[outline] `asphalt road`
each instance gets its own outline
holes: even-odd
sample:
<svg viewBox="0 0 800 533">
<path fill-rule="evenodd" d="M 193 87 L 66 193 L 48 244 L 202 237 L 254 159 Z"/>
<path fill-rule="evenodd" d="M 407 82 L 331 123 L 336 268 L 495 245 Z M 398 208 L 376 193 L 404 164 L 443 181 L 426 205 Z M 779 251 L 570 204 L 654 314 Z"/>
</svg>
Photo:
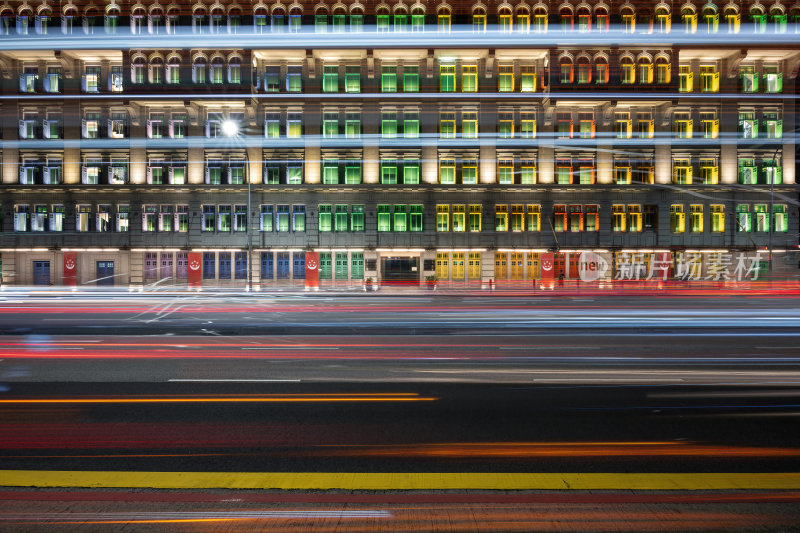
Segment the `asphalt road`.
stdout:
<svg viewBox="0 0 800 533">
<path fill-rule="evenodd" d="M 0 529 L 15 531 L 63 530 L 248 531 L 261 527 L 276 531 L 343 530 L 429 531 L 433 529 L 505 531 L 600 529 L 644 530 L 788 530 L 800 523 L 800 312 L 793 297 L 720 294 L 714 297 L 637 295 L 608 298 L 448 295 L 234 295 L 50 295 L 4 294 L 0 311 L 0 478 L 9 489 L 0 492 Z M 295 489 L 289 492 L 242 492 L 246 488 Z"/>
</svg>

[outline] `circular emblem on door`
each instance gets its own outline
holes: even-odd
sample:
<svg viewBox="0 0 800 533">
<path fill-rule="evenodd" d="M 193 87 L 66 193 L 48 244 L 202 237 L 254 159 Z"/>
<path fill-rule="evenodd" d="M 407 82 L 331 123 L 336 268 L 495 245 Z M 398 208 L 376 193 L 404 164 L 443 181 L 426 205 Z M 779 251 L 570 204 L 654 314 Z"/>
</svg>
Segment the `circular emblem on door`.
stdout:
<svg viewBox="0 0 800 533">
<path fill-rule="evenodd" d="M 191 270 L 196 271 L 200 269 L 200 262 L 196 260 L 194 260 L 190 262 L 189 266 Z"/>
<path fill-rule="evenodd" d="M 548 271 L 552 270 L 553 266 L 553 265 L 552 261 L 548 260 L 544 260 L 542 263 L 542 269 L 546 271 Z"/>
<path fill-rule="evenodd" d="M 317 266 L 317 261 L 314 259 L 309 259 L 306 264 L 308 269 L 311 270 L 316 270 L 318 265 Z"/>
</svg>

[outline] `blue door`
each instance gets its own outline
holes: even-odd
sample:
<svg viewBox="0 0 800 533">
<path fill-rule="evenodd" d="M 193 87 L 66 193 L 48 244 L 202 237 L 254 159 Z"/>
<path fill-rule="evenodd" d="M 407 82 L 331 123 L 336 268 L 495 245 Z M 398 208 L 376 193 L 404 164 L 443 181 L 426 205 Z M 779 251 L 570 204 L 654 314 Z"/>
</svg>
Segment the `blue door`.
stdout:
<svg viewBox="0 0 800 533">
<path fill-rule="evenodd" d="M 293 272 L 293 279 L 305 279 L 305 252 L 294 252 L 294 256 L 293 261 L 294 265 Z"/>
<path fill-rule="evenodd" d="M 96 285 L 101 286 L 114 286 L 114 261 L 97 261 L 96 264 Z"/>
<path fill-rule="evenodd" d="M 289 252 L 277 252 L 277 279 L 289 279 L 290 275 L 290 256 Z"/>
<path fill-rule="evenodd" d="M 219 279 L 231 279 L 231 252 L 220 252 L 218 257 L 219 261 L 219 266 L 218 275 Z"/>
<path fill-rule="evenodd" d="M 261 279 L 273 279 L 273 252 L 261 252 Z"/>
<path fill-rule="evenodd" d="M 34 285 L 39 286 L 46 286 L 50 285 L 50 261 L 33 261 L 33 281 Z"/>
</svg>

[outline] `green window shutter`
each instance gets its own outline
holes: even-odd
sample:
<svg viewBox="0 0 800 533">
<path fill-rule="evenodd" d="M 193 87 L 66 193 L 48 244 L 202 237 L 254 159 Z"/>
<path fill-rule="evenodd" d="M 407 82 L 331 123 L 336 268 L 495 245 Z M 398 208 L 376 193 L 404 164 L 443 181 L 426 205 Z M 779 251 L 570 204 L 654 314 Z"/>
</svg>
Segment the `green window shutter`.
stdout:
<svg viewBox="0 0 800 533">
<path fill-rule="evenodd" d="M 419 184 L 420 168 L 419 163 L 415 162 L 405 162 L 403 169 L 403 184 Z"/>
<path fill-rule="evenodd" d="M 360 71 L 360 67 L 347 67 L 345 77 L 345 92 L 350 93 L 356 93 L 360 92 L 361 84 Z"/>
<path fill-rule="evenodd" d="M 335 256 L 335 279 L 347 279 L 348 275 L 348 256 L 347 252 L 336 252 L 334 258 Z"/>
<path fill-rule="evenodd" d="M 352 161 L 351 164 L 345 167 L 345 184 L 361 184 L 361 166 L 354 164 Z"/>
<path fill-rule="evenodd" d="M 358 280 L 363 279 L 364 275 L 364 256 L 363 252 L 352 252 L 350 256 L 351 260 L 350 275 L 351 279 Z"/>
<path fill-rule="evenodd" d="M 320 252 L 319 257 L 319 279 L 332 279 L 332 252 Z"/>
<path fill-rule="evenodd" d="M 391 231 L 391 210 L 390 205 L 383 204 L 377 206 L 377 232 L 387 232 Z"/>
<path fill-rule="evenodd" d="M 407 214 L 405 205 L 394 205 L 393 222 L 394 232 L 403 232 L 407 231 Z"/>
<path fill-rule="evenodd" d="M 341 232 L 348 231 L 348 205 L 335 205 L 334 231 Z"/>
<path fill-rule="evenodd" d="M 423 205 L 410 205 L 410 230 L 415 232 L 419 232 L 423 231 Z"/>
<path fill-rule="evenodd" d="M 319 232 L 329 232 L 332 230 L 331 223 L 331 205 L 319 205 Z"/>
<path fill-rule="evenodd" d="M 339 184 L 338 167 L 338 162 L 334 160 L 326 160 L 323 164 L 323 184 Z"/>
<path fill-rule="evenodd" d="M 414 117 L 416 118 L 404 118 L 404 132 L 403 134 L 405 138 L 419 138 L 419 121 L 415 114 Z"/>
<path fill-rule="evenodd" d="M 397 72 L 396 67 L 383 67 L 382 72 L 381 84 L 381 88 L 382 92 L 392 92 L 392 93 L 397 91 Z"/>
<path fill-rule="evenodd" d="M 394 115 L 385 114 L 382 120 L 381 125 L 381 131 L 382 137 L 387 138 L 397 138 L 397 121 Z"/>
<path fill-rule="evenodd" d="M 365 227 L 364 220 L 364 205 L 351 205 L 351 214 L 350 227 L 351 231 L 364 231 Z"/>
<path fill-rule="evenodd" d="M 393 161 L 384 161 L 381 165 L 381 184 L 397 184 L 397 164 Z"/>
<path fill-rule="evenodd" d="M 338 66 L 325 66 L 323 73 L 323 92 L 338 92 Z"/>
<path fill-rule="evenodd" d="M 419 78 L 418 67 L 404 67 L 403 76 L 403 92 L 419 92 Z"/>
</svg>

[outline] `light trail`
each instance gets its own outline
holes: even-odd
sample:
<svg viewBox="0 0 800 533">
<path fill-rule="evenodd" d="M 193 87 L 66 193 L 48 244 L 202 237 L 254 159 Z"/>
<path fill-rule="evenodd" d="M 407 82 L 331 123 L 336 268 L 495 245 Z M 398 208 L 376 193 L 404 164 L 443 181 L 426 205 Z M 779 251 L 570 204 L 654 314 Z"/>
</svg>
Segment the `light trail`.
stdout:
<svg viewBox="0 0 800 533">
<path fill-rule="evenodd" d="M 302 394 L 280 395 L 237 396 L 225 397 L 220 396 L 206 397 L 166 397 L 144 398 L 114 398 L 110 397 L 90 398 L 64 398 L 0 399 L 0 405 L 7 404 L 23 405 L 28 404 L 141 404 L 164 403 L 302 403 L 325 402 L 402 402 L 435 401 L 439 398 L 419 396 L 415 393 L 368 393 L 356 394 Z"/>
</svg>

